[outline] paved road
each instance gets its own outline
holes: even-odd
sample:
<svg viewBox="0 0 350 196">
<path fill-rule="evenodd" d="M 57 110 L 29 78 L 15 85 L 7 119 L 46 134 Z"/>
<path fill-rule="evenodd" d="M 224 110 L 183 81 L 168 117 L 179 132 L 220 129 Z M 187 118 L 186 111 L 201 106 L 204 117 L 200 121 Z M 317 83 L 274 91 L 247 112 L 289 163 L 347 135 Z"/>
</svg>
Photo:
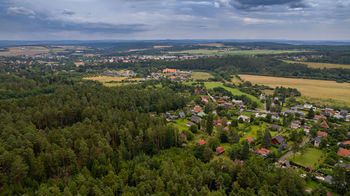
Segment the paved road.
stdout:
<svg viewBox="0 0 350 196">
<path fill-rule="evenodd" d="M 291 149 L 290 151 L 281 157 L 278 161 L 279 162 L 283 162 L 288 159 L 292 154 L 293 156 L 293 152 Z M 310 136 L 306 136 L 308 137 L 299 145 L 300 149 L 302 147 L 310 141 Z"/>
</svg>

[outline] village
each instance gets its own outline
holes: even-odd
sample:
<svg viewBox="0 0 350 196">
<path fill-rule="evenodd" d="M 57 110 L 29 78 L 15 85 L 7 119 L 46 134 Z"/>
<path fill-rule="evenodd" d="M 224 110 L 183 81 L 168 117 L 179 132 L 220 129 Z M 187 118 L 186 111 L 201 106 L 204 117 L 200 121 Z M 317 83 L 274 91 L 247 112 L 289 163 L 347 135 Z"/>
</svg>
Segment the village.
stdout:
<svg viewBox="0 0 350 196">
<path fill-rule="evenodd" d="M 236 155 L 243 152 L 242 146 L 248 143 L 250 153 L 271 161 L 278 167 L 291 167 L 299 171 L 301 177 L 310 177 L 316 181 L 328 184 L 333 184 L 332 175 L 332 169 L 337 165 L 343 167 L 346 171 L 350 171 L 350 132 L 343 124 L 349 125 L 350 115 L 347 110 L 337 110 L 317 104 L 313 105 L 308 103 L 300 105 L 282 102 L 282 97 L 261 94 L 258 98 L 264 104 L 264 108 L 248 108 L 243 100 L 235 99 L 222 89 L 208 89 L 203 86 L 197 86 L 193 90 L 195 97 L 187 107 L 180 111 L 170 111 L 164 114 L 168 126 L 174 126 L 180 130 L 184 148 L 207 146 L 215 152 L 213 159 L 222 158 L 230 158 L 240 162 L 241 156 Z M 274 112 L 266 109 L 266 99 L 272 99 L 274 104 L 283 106 L 281 112 Z M 241 149 L 234 149 L 237 143 L 241 144 Z M 211 126 L 212 130 L 208 131 Z"/>
</svg>

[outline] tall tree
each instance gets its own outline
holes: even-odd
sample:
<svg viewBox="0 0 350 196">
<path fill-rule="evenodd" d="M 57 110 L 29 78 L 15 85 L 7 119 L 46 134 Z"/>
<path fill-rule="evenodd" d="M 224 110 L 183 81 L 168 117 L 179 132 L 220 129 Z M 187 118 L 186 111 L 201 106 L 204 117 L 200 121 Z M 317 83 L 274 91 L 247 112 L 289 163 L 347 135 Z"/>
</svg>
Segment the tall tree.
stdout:
<svg viewBox="0 0 350 196">
<path fill-rule="evenodd" d="M 268 149 L 270 148 L 271 144 L 271 140 L 272 138 L 270 133 L 268 129 L 265 130 L 267 131 L 265 131 L 263 139 L 261 143 L 261 147 Z"/>
<path fill-rule="evenodd" d="M 246 160 L 248 159 L 250 155 L 249 144 L 247 140 L 245 140 L 242 148 L 241 154 L 241 158 L 242 160 Z"/>
<path fill-rule="evenodd" d="M 211 135 L 211 134 L 213 131 L 213 114 L 211 113 L 209 113 L 207 117 L 206 126 L 206 130 L 209 135 Z"/>
</svg>

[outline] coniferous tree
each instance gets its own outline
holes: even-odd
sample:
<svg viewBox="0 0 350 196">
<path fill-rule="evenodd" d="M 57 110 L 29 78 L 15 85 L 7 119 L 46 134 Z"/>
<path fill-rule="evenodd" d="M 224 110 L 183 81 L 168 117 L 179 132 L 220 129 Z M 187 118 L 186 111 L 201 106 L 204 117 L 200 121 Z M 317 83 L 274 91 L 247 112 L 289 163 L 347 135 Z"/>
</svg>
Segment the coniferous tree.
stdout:
<svg viewBox="0 0 350 196">
<path fill-rule="evenodd" d="M 213 122 L 213 114 L 209 113 L 207 117 L 206 126 L 206 130 L 209 135 L 211 135 L 211 134 L 213 131 L 213 125 L 214 127 Z"/>
<path fill-rule="evenodd" d="M 261 143 L 261 147 L 264 148 L 269 149 L 271 145 L 271 140 L 272 138 L 270 133 L 268 129 L 267 128 L 264 134 L 264 136 Z"/>
</svg>

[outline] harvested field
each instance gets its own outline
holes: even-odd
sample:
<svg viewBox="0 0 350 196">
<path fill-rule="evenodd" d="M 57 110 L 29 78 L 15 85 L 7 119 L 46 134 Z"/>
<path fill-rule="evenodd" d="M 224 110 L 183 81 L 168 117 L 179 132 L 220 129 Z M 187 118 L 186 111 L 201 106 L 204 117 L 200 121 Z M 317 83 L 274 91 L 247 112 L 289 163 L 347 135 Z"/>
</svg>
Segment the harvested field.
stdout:
<svg viewBox="0 0 350 196">
<path fill-rule="evenodd" d="M 302 94 L 304 96 L 316 99 L 319 99 L 322 103 L 322 100 L 334 100 L 338 103 L 344 103 L 348 106 L 350 106 L 350 83 L 337 83 L 334 81 L 303 79 L 286 78 L 278 77 L 261 76 L 251 75 L 240 75 L 240 77 L 246 81 L 249 81 L 255 84 L 262 84 L 274 88 L 278 86 L 282 86 L 286 87 L 295 88 L 299 90 Z"/>
</svg>

